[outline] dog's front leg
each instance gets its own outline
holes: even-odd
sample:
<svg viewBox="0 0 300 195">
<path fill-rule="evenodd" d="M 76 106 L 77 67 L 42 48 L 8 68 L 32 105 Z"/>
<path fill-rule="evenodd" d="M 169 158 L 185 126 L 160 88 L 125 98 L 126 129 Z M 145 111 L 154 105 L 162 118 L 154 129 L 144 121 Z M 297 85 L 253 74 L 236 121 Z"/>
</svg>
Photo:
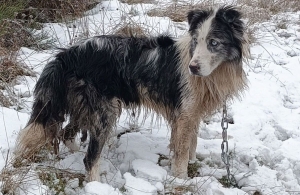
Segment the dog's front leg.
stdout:
<svg viewBox="0 0 300 195">
<path fill-rule="evenodd" d="M 197 124 L 194 128 L 195 129 L 191 129 L 192 132 L 191 133 L 190 150 L 189 148 L 189 160 L 191 161 L 195 161 L 197 160 L 196 155 L 197 142 L 198 134 L 198 128 L 199 128 Z"/>
<path fill-rule="evenodd" d="M 176 130 L 172 130 L 172 134 L 171 136 L 172 138 L 171 143 L 173 151 L 174 152 L 172 162 L 171 169 L 173 176 L 181 178 L 186 178 L 187 176 L 187 170 L 190 154 L 190 149 L 192 136 L 194 128 L 195 127 L 188 116 L 181 116 L 177 121 Z"/>
</svg>

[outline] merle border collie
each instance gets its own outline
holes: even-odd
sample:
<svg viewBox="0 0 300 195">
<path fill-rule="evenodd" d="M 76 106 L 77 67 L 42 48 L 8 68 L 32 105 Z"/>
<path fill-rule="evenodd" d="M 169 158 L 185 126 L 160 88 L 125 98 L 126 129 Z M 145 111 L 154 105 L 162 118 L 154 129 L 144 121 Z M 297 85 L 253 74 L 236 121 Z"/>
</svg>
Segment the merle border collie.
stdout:
<svg viewBox="0 0 300 195">
<path fill-rule="evenodd" d="M 171 167 L 172 174 L 177 177 L 183 178 L 187 176 L 187 168 L 189 160 L 196 160 L 197 135 L 200 121 L 223 105 L 224 101 L 240 95 L 247 85 L 247 81 L 243 67 L 243 59 L 247 58 L 249 50 L 243 21 L 241 19 L 241 13 L 235 8 L 228 5 L 214 9 L 189 11 L 187 17 L 189 29 L 186 35 L 178 39 L 174 39 L 168 35 L 162 35 L 155 37 L 143 37 L 107 35 L 93 37 L 69 48 L 61 51 L 45 67 L 36 84 L 34 92 L 34 101 L 31 116 L 27 125 L 19 134 L 15 153 L 19 159 L 28 158 L 35 155 L 45 144 L 51 143 L 58 138 L 67 143 L 71 141 L 79 130 L 88 130 L 90 138 L 88 147 L 84 162 L 88 175 L 88 181 L 99 180 L 99 162 L 102 149 L 122 110 L 127 109 L 143 108 L 154 111 L 166 119 L 171 129 L 170 149 L 173 153 Z M 62 130 L 62 124 L 67 118 L 71 119 L 69 124 Z"/>
</svg>

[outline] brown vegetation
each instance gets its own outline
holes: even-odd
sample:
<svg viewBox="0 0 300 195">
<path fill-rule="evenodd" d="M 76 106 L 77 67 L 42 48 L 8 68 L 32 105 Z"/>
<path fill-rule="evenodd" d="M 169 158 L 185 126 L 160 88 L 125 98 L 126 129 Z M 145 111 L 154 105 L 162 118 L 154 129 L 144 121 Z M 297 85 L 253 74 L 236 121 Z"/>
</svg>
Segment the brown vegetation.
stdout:
<svg viewBox="0 0 300 195">
<path fill-rule="evenodd" d="M 82 16 L 84 12 L 90 9 L 95 6 L 98 2 L 94 0 L 70 0 L 66 1 L 56 0 L 51 1 L 45 0 L 29 0 L 27 5 L 25 9 L 21 11 L 18 15 L 18 17 L 22 17 L 22 15 L 26 17 L 27 18 L 34 18 L 36 21 L 41 22 L 48 22 L 59 21 L 66 18 L 69 19 L 73 19 L 73 18 Z"/>
<path fill-rule="evenodd" d="M 148 3 L 148 4 L 153 3 L 156 1 L 154 0 L 120 0 L 120 2 L 129 4 L 130 5 L 134 4 L 145 3 L 145 4 Z"/>
<path fill-rule="evenodd" d="M 145 30 L 140 26 L 139 25 L 129 24 L 125 24 L 121 26 L 115 30 L 114 34 L 118 35 L 129 36 L 145 36 L 146 34 Z"/>
<path fill-rule="evenodd" d="M 260 22 L 268 20 L 271 16 L 280 12 L 293 11 L 300 11 L 300 0 L 260 0 L 256 1 L 250 0 L 237 0 L 236 6 L 240 7 L 246 18 L 248 18 L 250 23 L 252 24 L 256 22 Z M 216 4 L 212 1 L 208 0 L 204 0 L 199 3 L 194 4 L 182 3 L 173 3 L 166 6 L 161 7 L 150 10 L 147 14 L 150 16 L 168 17 L 175 22 L 179 22 L 186 21 L 186 17 L 187 13 L 190 9 L 201 9 L 214 6 L 219 6 L 224 4 Z"/>
</svg>

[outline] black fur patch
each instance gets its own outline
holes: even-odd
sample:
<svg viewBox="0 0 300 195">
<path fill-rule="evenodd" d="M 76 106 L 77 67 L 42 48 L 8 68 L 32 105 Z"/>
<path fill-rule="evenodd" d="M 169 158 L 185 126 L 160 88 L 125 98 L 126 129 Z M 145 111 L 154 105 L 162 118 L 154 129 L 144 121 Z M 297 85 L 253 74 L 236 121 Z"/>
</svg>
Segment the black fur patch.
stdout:
<svg viewBox="0 0 300 195">
<path fill-rule="evenodd" d="M 190 33 L 194 33 L 192 32 L 197 29 L 206 19 L 210 17 L 213 12 L 213 10 L 191 10 L 193 11 L 189 11 L 187 16 L 188 20 L 188 23 L 190 27 L 189 30 Z"/>
</svg>

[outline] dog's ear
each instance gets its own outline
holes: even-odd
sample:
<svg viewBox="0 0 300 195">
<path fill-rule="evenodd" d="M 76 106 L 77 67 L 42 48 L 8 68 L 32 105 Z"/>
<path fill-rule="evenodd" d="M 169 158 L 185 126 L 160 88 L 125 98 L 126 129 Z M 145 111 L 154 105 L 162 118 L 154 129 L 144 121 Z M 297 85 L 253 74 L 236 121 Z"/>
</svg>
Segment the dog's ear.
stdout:
<svg viewBox="0 0 300 195">
<path fill-rule="evenodd" d="M 222 14 L 218 17 L 220 17 L 229 24 L 231 24 L 235 22 L 235 21 L 240 19 L 241 17 L 241 13 L 232 7 L 230 6 L 225 7 L 221 8 L 221 12 L 219 13 Z"/>
<path fill-rule="evenodd" d="M 208 16 L 209 18 L 209 13 L 208 11 L 196 9 L 197 10 L 193 10 L 189 11 L 187 16 L 189 27 L 190 25 L 189 31 L 191 31 L 197 28 L 199 24 L 200 25 Z"/>
<path fill-rule="evenodd" d="M 196 16 L 197 12 L 201 11 L 199 10 L 192 10 L 190 11 L 189 11 L 187 15 L 188 22 L 189 26 L 191 24 L 194 17 Z"/>
</svg>

